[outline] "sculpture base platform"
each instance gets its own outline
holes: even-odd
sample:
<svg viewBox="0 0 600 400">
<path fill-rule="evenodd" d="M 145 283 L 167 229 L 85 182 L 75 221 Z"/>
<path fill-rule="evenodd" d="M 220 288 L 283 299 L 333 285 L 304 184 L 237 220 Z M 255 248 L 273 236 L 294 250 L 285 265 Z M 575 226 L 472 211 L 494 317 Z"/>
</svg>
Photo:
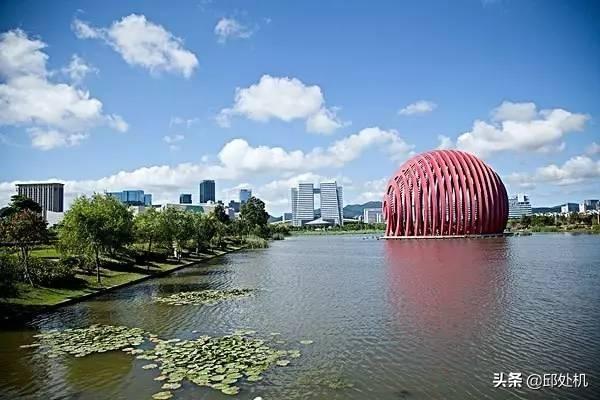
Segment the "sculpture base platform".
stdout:
<svg viewBox="0 0 600 400">
<path fill-rule="evenodd" d="M 491 234 L 479 234 L 457 235 L 449 235 L 427 236 L 382 236 L 381 239 L 392 240 L 422 239 L 452 239 L 469 238 L 480 239 L 493 238 L 513 236 L 514 235 L 511 231 L 507 233 Z"/>
</svg>

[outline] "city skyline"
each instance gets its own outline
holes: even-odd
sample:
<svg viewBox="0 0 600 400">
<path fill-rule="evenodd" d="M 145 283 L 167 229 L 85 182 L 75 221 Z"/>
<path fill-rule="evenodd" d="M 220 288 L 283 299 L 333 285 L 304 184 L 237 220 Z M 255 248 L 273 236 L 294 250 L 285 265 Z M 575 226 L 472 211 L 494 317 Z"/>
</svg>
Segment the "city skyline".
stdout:
<svg viewBox="0 0 600 400">
<path fill-rule="evenodd" d="M 205 178 L 218 181 L 216 198 L 235 199 L 240 189 L 250 187 L 274 216 L 290 210 L 289 189 L 301 182 L 335 180 L 343 186 L 348 205 L 381 200 L 387 179 L 413 154 L 437 148 L 455 148 L 472 152 L 486 161 L 499 173 L 510 195 L 528 192 L 533 206 L 551 206 L 600 197 L 600 134 L 597 121 L 600 109 L 600 58 L 597 49 L 599 7 L 593 2 L 581 2 L 576 10 L 567 2 L 497 1 L 463 2 L 450 6 L 445 2 L 370 5 L 356 1 L 343 4 L 307 2 L 301 6 L 315 12 L 299 14 L 299 8 L 273 3 L 181 3 L 166 12 L 155 3 L 25 3 L 9 1 L 0 4 L 0 159 L 0 207 L 8 203 L 17 183 L 64 182 L 66 209 L 76 195 L 117 191 L 132 187 L 152 192 L 156 203 L 176 202 L 180 193 L 198 193 L 198 183 Z M 122 36 L 150 32 L 158 32 L 154 40 L 132 43 L 121 40 Z M 223 21 L 235 22 L 234 29 L 223 29 Z M 135 51 L 147 45 L 148 53 Z"/>
</svg>

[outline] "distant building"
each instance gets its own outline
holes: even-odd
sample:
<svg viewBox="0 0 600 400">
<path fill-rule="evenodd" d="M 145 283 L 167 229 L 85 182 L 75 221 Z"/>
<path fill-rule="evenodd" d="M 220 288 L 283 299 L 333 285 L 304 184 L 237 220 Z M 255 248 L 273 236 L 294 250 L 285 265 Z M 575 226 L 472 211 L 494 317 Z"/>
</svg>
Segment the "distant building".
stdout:
<svg viewBox="0 0 600 400">
<path fill-rule="evenodd" d="M 199 186 L 199 203 L 203 203 L 214 202 L 216 201 L 215 182 L 214 180 L 203 180 Z"/>
<path fill-rule="evenodd" d="M 125 190 L 120 192 L 108 192 L 107 195 L 114 197 L 124 204 L 130 206 L 148 206 L 152 205 L 152 194 L 145 194 L 143 190 Z"/>
<path fill-rule="evenodd" d="M 292 213 L 286 212 L 288 213 L 283 213 L 282 220 L 285 221 L 292 221 Z"/>
<path fill-rule="evenodd" d="M 64 212 L 64 184 L 60 183 L 33 183 L 29 184 L 16 184 L 17 193 L 22 196 L 29 198 L 39 204 L 44 212 L 44 216 L 46 215 L 46 211 L 59 212 Z"/>
<path fill-rule="evenodd" d="M 170 208 L 176 209 L 184 211 L 190 211 L 198 213 L 206 213 L 205 209 L 202 205 L 184 204 L 167 203 L 167 204 L 162 204 L 161 209 L 165 209 Z"/>
<path fill-rule="evenodd" d="M 529 200 L 529 196 L 525 194 L 519 194 L 515 196 L 508 199 L 509 211 L 508 218 L 520 218 L 523 216 L 532 216 L 532 208 Z"/>
<path fill-rule="evenodd" d="M 573 212 L 578 212 L 579 210 L 579 204 L 575 203 L 565 203 L 565 204 L 561 206 L 561 213 L 563 214 L 567 214 Z"/>
<path fill-rule="evenodd" d="M 320 199 L 321 219 L 324 221 L 328 221 L 335 225 L 343 225 L 343 190 L 341 186 L 337 186 L 336 180 L 331 182 L 320 182 Z"/>
<path fill-rule="evenodd" d="M 228 207 L 233 209 L 235 213 L 236 212 L 240 212 L 241 207 L 241 203 L 233 200 L 231 200 L 228 205 Z"/>
<path fill-rule="evenodd" d="M 241 204 L 243 204 L 249 200 L 252 195 L 252 190 L 250 189 L 240 189 L 239 194 L 239 199 Z"/>
<path fill-rule="evenodd" d="M 292 203 L 293 225 L 296 226 L 300 226 L 315 219 L 314 206 L 314 187 L 313 183 L 300 183 L 297 188 L 292 188 L 291 192 L 292 196 Z"/>
<path fill-rule="evenodd" d="M 600 208 L 600 201 L 598 200 L 583 200 L 583 202 L 579 204 L 579 212 L 584 212 L 588 211 L 599 210 Z"/>
<path fill-rule="evenodd" d="M 362 221 L 368 224 L 383 223 L 382 209 L 380 208 L 365 208 L 363 211 Z"/>
<path fill-rule="evenodd" d="M 179 197 L 179 204 L 192 204 L 192 194 L 185 193 L 181 193 Z"/>
<path fill-rule="evenodd" d="M 314 198 L 315 194 L 320 194 L 320 220 L 328 223 L 328 225 L 343 225 L 343 188 L 337 185 L 336 181 L 330 182 L 321 182 L 319 188 L 315 188 L 313 183 L 300 183 L 297 188 L 291 188 L 292 222 L 293 226 L 302 226 L 310 222 L 315 220 L 316 214 L 314 206 Z"/>
</svg>

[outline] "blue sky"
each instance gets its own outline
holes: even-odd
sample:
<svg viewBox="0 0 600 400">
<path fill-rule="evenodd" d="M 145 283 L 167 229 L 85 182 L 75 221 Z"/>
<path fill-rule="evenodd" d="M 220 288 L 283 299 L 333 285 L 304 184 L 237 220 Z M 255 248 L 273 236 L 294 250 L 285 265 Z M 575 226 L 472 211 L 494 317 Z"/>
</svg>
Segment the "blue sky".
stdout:
<svg viewBox="0 0 600 400">
<path fill-rule="evenodd" d="M 345 187 L 345 203 L 380 200 L 386 180 L 411 154 L 442 147 L 470 151 L 480 156 L 501 175 L 510 193 L 526 192 L 537 206 L 600 197 L 600 24 L 600 5 L 593 1 L 464 1 L 450 2 L 278 1 L 100 2 L 83 1 L 61 2 L 3 1 L 0 10 L 0 204 L 7 203 L 16 182 L 58 180 L 66 182 L 67 202 L 78 194 L 139 187 L 154 194 L 155 202 L 177 201 L 179 192 L 192 192 L 197 202 L 198 181 L 215 178 L 221 199 L 236 198 L 238 187 L 252 187 L 274 215 L 289 210 L 289 187 L 304 180 L 336 179 Z"/>
</svg>

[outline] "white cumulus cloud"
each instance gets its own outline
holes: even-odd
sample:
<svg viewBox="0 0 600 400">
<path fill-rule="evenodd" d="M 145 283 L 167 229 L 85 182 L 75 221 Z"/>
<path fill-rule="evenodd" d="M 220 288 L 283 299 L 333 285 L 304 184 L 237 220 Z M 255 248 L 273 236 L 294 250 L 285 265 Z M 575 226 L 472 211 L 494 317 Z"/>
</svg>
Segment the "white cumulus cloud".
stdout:
<svg viewBox="0 0 600 400">
<path fill-rule="evenodd" d="M 215 34 L 219 43 L 225 43 L 229 39 L 236 39 L 234 38 L 245 39 L 251 37 L 254 32 L 246 26 L 245 26 L 235 19 L 233 18 L 228 18 L 222 17 L 217 23 L 214 29 Z"/>
<path fill-rule="evenodd" d="M 62 72 L 68 76 L 69 76 L 72 82 L 77 85 L 81 84 L 84 79 L 88 74 L 92 73 L 96 73 L 99 71 L 94 67 L 86 62 L 82 58 L 75 54 L 71 57 L 71 61 L 68 66 L 62 68 Z"/>
<path fill-rule="evenodd" d="M 160 25 L 147 20 L 144 15 L 131 14 L 115 22 L 108 28 L 96 28 L 81 20 L 75 19 L 72 24 L 72 28 L 78 38 L 85 39 L 101 39 L 110 45 L 113 49 L 119 53 L 128 64 L 142 67 L 147 69 L 152 73 L 168 72 L 182 75 L 188 79 L 199 64 L 196 55 L 183 47 L 183 40 L 175 36 Z"/>
<path fill-rule="evenodd" d="M 599 143 L 593 142 L 586 148 L 586 154 L 592 156 L 599 154 L 600 154 L 600 145 L 598 144 Z"/>
<path fill-rule="evenodd" d="M 468 151 L 483 157 L 495 152 L 506 151 L 539 151 L 543 152 L 560 150 L 564 148 L 563 140 L 566 134 L 583 130 L 585 123 L 589 118 L 586 114 L 574 113 L 560 108 L 538 110 L 533 103 L 516 103 L 504 102 L 499 107 L 492 111 L 493 121 L 489 122 L 479 120 L 475 121 L 471 130 L 460 135 L 457 140 L 456 145 L 458 149 Z"/>
<path fill-rule="evenodd" d="M 107 115 L 103 113 L 103 105 L 101 101 L 90 96 L 89 92 L 68 84 L 50 81 L 50 74 L 46 68 L 47 54 L 42 50 L 47 46 L 42 41 L 29 38 L 23 30 L 16 29 L 0 34 L 0 75 L 4 81 L 0 86 L 0 125 L 22 126 L 26 128 L 32 139 L 32 145 L 43 150 L 49 150 L 56 147 L 76 145 L 87 136 L 92 128 L 105 125 L 120 131 L 126 131 L 128 127 L 125 121 L 118 115 Z"/>
<path fill-rule="evenodd" d="M 546 184 L 559 185 L 559 186 L 576 184 L 581 182 L 600 179 L 600 160 L 594 160 L 587 156 L 579 155 L 571 158 L 561 165 L 553 164 L 537 168 L 534 173 L 516 173 L 510 174 L 507 178 L 508 181 L 524 188 L 532 188 L 541 183 Z"/>
<path fill-rule="evenodd" d="M 326 108 L 323 94 L 320 87 L 316 85 L 310 86 L 306 85 L 298 79 L 285 77 L 279 78 L 264 74 L 257 83 L 245 88 L 237 88 L 233 106 L 222 110 L 217 117 L 218 124 L 223 127 L 230 126 L 232 116 L 241 115 L 252 120 L 265 122 L 271 119 L 279 119 L 287 122 L 298 119 L 306 120 L 307 128 L 309 132 L 328 134 L 333 132 L 344 124 L 336 115 L 335 109 Z"/>
<path fill-rule="evenodd" d="M 431 112 L 437 108 L 437 104 L 431 101 L 424 100 L 420 100 L 406 106 L 397 112 L 401 115 L 406 115 L 404 116 L 412 115 L 425 114 Z"/>
</svg>

